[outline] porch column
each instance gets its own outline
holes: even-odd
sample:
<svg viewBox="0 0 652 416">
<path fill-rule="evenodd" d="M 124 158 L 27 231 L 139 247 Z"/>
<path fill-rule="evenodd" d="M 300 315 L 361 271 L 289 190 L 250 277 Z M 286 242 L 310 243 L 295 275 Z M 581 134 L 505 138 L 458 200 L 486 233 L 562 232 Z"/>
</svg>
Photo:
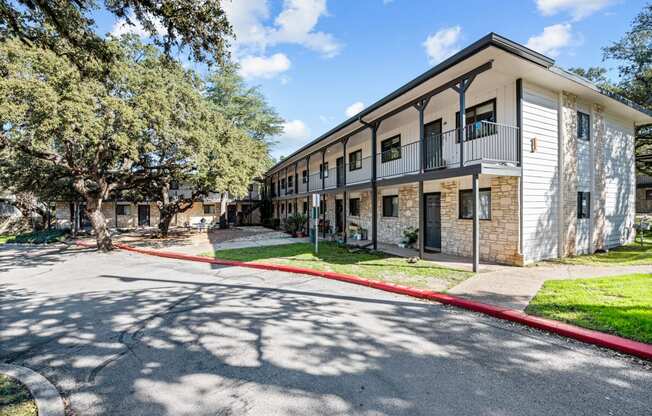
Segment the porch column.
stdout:
<svg viewBox="0 0 652 416">
<path fill-rule="evenodd" d="M 425 170 L 426 165 L 425 150 L 426 152 L 424 117 L 425 109 L 429 101 L 429 98 L 417 102 L 414 106 L 417 110 L 419 114 L 419 137 L 420 149 L 419 153 L 420 167 L 420 173 L 423 174 Z M 418 230 L 419 252 L 419 258 L 424 259 L 425 237 L 425 212 L 423 190 L 423 180 L 419 180 L 418 185 L 418 207 L 419 223 Z"/>
<path fill-rule="evenodd" d="M 479 218 L 479 209 L 480 205 L 479 196 L 479 174 L 473 174 L 472 177 L 473 209 L 473 228 L 472 247 L 473 253 L 473 272 L 479 272 L 479 265 L 480 251 L 479 242 L 480 238 L 479 233 L 480 229 Z"/>
<path fill-rule="evenodd" d="M 326 195 L 324 191 L 325 189 L 325 179 L 326 175 L 325 162 L 325 155 L 327 148 L 322 149 L 322 161 L 320 170 L 321 174 L 322 187 L 321 188 L 322 192 L 322 196 L 324 207 L 322 214 L 322 238 L 326 238 L 326 229 L 325 224 L 327 204 L 325 199 Z"/>
<path fill-rule="evenodd" d="M 311 216 L 312 210 L 311 206 L 310 185 L 309 180 L 310 182 L 310 173 L 309 169 L 310 159 L 310 153 L 306 157 L 306 179 L 307 181 L 306 186 L 307 202 L 308 206 L 307 219 L 307 232 L 309 236 L 311 228 L 310 224 L 311 220 Z"/>
<path fill-rule="evenodd" d="M 466 139 L 466 131 L 465 108 L 465 93 L 475 78 L 475 74 L 461 80 L 458 85 L 452 87 L 459 95 L 459 113 L 460 115 L 458 137 L 459 139 L 460 167 L 464 167 L 464 143 Z"/>
<path fill-rule="evenodd" d="M 345 244 L 347 241 L 347 226 L 346 222 L 347 212 L 347 190 L 346 192 L 347 180 L 346 176 L 347 168 L 347 144 L 350 137 L 346 137 L 343 141 L 343 210 L 342 214 L 343 220 L 343 240 Z"/>
<path fill-rule="evenodd" d="M 372 162 L 371 183 L 372 187 L 371 192 L 372 218 L 372 237 L 373 249 L 377 251 L 377 186 L 376 182 L 377 176 L 377 157 L 376 153 L 377 141 L 377 131 L 379 124 L 377 122 L 371 126 L 371 144 Z"/>
<path fill-rule="evenodd" d="M 295 195 L 298 194 L 299 190 L 298 176 L 297 171 L 298 173 L 298 160 L 294 165 L 294 180 L 293 178 L 294 186 L 294 191 Z"/>
</svg>

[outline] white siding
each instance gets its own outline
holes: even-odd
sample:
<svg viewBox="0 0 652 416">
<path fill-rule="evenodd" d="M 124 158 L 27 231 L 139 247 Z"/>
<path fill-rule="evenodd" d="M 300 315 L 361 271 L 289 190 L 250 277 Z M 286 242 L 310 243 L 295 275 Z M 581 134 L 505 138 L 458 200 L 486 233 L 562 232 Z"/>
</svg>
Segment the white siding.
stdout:
<svg viewBox="0 0 652 416">
<path fill-rule="evenodd" d="M 635 204 L 635 177 L 634 154 L 634 136 L 633 127 L 629 127 L 623 122 L 607 116 L 605 125 L 606 131 L 605 146 L 606 168 L 605 180 L 606 194 L 605 208 L 606 232 L 605 238 L 606 244 L 609 248 L 624 244 L 633 238 L 632 226 L 634 222 Z"/>
<path fill-rule="evenodd" d="M 522 180 L 523 192 L 523 252 L 525 261 L 535 261 L 558 256 L 558 180 L 558 107 L 557 96 L 553 93 L 527 83 L 524 88 L 522 105 L 523 119 L 523 176 Z M 537 151 L 532 153 L 531 142 L 536 137 Z"/>
</svg>

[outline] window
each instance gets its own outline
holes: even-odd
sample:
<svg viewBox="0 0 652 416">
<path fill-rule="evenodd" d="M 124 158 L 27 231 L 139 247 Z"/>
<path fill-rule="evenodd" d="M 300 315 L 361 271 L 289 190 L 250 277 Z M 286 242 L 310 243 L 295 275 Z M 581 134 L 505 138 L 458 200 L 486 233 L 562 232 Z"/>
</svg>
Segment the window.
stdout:
<svg viewBox="0 0 652 416">
<path fill-rule="evenodd" d="M 129 205 L 117 205 L 116 208 L 116 215 L 121 216 L 125 216 L 130 215 L 129 212 Z"/>
<path fill-rule="evenodd" d="M 322 179 L 322 174 L 324 178 L 328 178 L 329 176 L 328 166 L 328 162 L 324 162 L 326 163 L 323 165 L 320 164 L 319 170 L 320 170 L 319 174 L 319 178 Z"/>
<path fill-rule="evenodd" d="M 303 170 L 302 173 L 302 183 L 308 183 L 308 172 L 307 170 Z"/>
<path fill-rule="evenodd" d="M 459 219 L 473 219 L 473 190 L 459 190 Z M 484 220 L 491 220 L 491 188 L 484 188 L 479 190 L 479 219 Z"/>
<path fill-rule="evenodd" d="M 401 137 L 402 136 L 399 135 L 386 139 L 381 142 L 381 162 L 383 163 L 402 158 L 401 157 Z"/>
<path fill-rule="evenodd" d="M 248 187 L 248 192 L 253 192 L 254 190 L 254 186 L 253 184 L 249 184 Z"/>
<path fill-rule="evenodd" d="M 358 198 L 350 198 L 349 201 L 349 215 L 352 216 L 359 216 L 360 214 L 360 199 Z"/>
<path fill-rule="evenodd" d="M 325 213 L 326 212 L 326 208 L 324 198 L 320 199 L 319 209 L 319 213 L 320 215 Z"/>
<path fill-rule="evenodd" d="M 293 177 L 291 176 L 287 178 L 287 183 L 288 189 L 292 189 L 293 187 Z"/>
<path fill-rule="evenodd" d="M 578 192 L 577 205 L 577 219 L 585 219 L 590 217 L 590 192 Z"/>
<path fill-rule="evenodd" d="M 349 170 L 352 171 L 357 170 L 362 168 L 362 150 L 358 150 L 354 152 L 349 154 Z"/>
<path fill-rule="evenodd" d="M 281 181 L 281 189 L 286 189 L 286 178 L 282 178 Z"/>
<path fill-rule="evenodd" d="M 178 182 L 174 181 L 170 182 L 170 190 L 177 190 L 179 189 L 179 185 Z"/>
<path fill-rule="evenodd" d="M 291 214 L 293 210 L 293 207 L 291 203 L 289 204 L 288 205 L 288 214 Z"/>
<path fill-rule="evenodd" d="M 494 134 L 496 133 L 496 125 L 491 123 L 495 123 L 497 119 L 496 116 L 496 100 L 493 99 L 468 108 L 465 111 L 465 123 L 467 127 L 466 134 L 466 139 L 471 140 Z M 456 113 L 456 128 L 460 128 L 460 114 L 458 110 Z M 459 143 L 459 137 L 455 140 Z"/>
<path fill-rule="evenodd" d="M 285 205 L 280 205 L 281 213 L 282 214 L 284 214 L 285 210 Z"/>
<path fill-rule="evenodd" d="M 590 141 L 590 117 L 588 114 L 577 111 L 577 135 L 579 140 Z"/>
<path fill-rule="evenodd" d="M 211 215 L 215 214 L 216 210 L 215 207 L 216 209 L 215 205 L 203 205 L 203 213 L 206 215 Z"/>
<path fill-rule="evenodd" d="M 274 182 L 272 182 L 271 187 L 272 192 L 272 196 L 275 196 L 276 194 L 277 186 L 276 188 L 276 183 Z"/>
<path fill-rule="evenodd" d="M 303 213 L 306 214 L 308 213 L 308 204 L 305 200 L 303 203 Z"/>
<path fill-rule="evenodd" d="M 652 200 L 652 189 L 649 189 L 645 190 L 645 199 L 648 200 Z"/>
<path fill-rule="evenodd" d="M 383 196 L 382 203 L 383 217 L 398 217 L 398 196 L 395 195 L 391 196 Z"/>
</svg>

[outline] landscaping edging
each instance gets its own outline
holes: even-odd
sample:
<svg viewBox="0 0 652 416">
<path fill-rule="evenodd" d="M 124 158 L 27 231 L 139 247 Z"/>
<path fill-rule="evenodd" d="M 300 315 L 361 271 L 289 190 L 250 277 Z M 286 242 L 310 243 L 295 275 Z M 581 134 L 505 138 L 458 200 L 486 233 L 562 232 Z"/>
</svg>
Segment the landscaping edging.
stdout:
<svg viewBox="0 0 652 416">
<path fill-rule="evenodd" d="M 9 364 L 0 364 L 0 373 L 4 374 L 17 380 L 25 386 L 30 392 L 37 407 L 39 416 L 65 416 L 64 403 L 57 389 L 44 377 L 38 373 L 28 368 Z"/>
<path fill-rule="evenodd" d="M 270 270 L 321 277 L 369 287 L 390 292 L 433 301 L 485 314 L 497 318 L 514 322 L 591 344 L 607 348 L 648 360 L 652 360 L 652 345 L 627 339 L 620 337 L 579 327 L 561 322 L 529 315 L 524 312 L 469 300 L 446 294 L 423 289 L 418 289 L 396 284 L 383 282 L 334 272 L 322 271 L 291 266 L 223 260 L 201 256 L 191 255 L 130 246 L 122 243 L 114 243 L 115 247 L 128 251 L 160 257 L 228 266 Z M 95 245 L 79 241 L 76 244 L 87 247 L 91 247 Z"/>
</svg>

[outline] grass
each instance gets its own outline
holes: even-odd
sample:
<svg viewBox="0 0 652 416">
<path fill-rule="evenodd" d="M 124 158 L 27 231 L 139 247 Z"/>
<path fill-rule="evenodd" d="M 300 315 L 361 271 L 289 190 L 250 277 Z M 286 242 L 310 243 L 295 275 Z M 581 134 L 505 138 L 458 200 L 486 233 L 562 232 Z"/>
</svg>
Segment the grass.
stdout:
<svg viewBox="0 0 652 416">
<path fill-rule="evenodd" d="M 527 313 L 570 323 L 583 327 L 613 334 L 643 342 L 652 343 L 652 274 L 631 274 L 614 277 L 570 280 L 548 280 L 526 309 Z"/>
<path fill-rule="evenodd" d="M 639 240 L 635 242 L 619 247 L 613 249 L 608 252 L 602 253 L 597 253 L 589 255 L 583 255 L 566 258 L 560 261 L 565 264 L 587 265 L 608 266 L 645 265 L 652 265 L 652 235 L 649 231 L 644 237 L 642 246 Z"/>
<path fill-rule="evenodd" d="M 290 265 L 324 271 L 332 271 L 401 284 L 417 288 L 426 288 L 440 290 L 446 289 L 470 277 L 473 273 L 446 268 L 432 262 L 420 260 L 415 263 L 410 263 L 404 258 L 391 256 L 386 254 L 362 249 L 354 251 L 338 245 L 332 242 L 322 242 L 319 247 L 319 254 L 315 255 L 313 251 L 313 245 L 309 243 L 298 243 L 282 245 L 236 249 L 218 250 L 212 253 L 203 253 L 202 255 L 229 260 Z"/>
<path fill-rule="evenodd" d="M 0 416 L 37 416 L 38 412 L 34 401 L 28 389 L 20 383 L 10 377 L 0 374 Z"/>
<path fill-rule="evenodd" d="M 67 236 L 67 232 L 62 230 L 43 230 L 41 231 L 37 231 L 16 235 L 0 235 L 0 244 L 9 243 L 21 243 L 42 244 L 46 244 L 63 241 Z"/>
</svg>

